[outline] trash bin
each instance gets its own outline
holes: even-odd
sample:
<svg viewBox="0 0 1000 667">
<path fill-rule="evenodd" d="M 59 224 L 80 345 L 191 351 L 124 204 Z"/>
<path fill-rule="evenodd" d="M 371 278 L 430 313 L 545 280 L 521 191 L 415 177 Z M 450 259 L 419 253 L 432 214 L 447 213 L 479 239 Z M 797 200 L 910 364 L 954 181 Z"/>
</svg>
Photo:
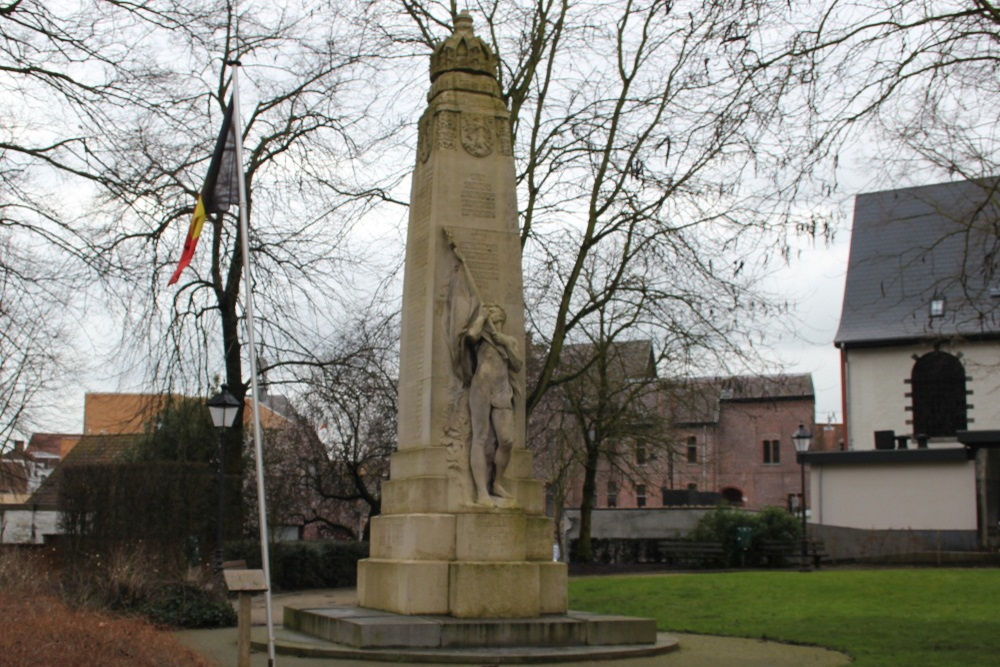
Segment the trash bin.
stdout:
<svg viewBox="0 0 1000 667">
<path fill-rule="evenodd" d="M 743 551 L 749 550 L 751 546 L 753 529 L 747 526 L 737 527 L 737 547 Z"/>
<path fill-rule="evenodd" d="M 891 450 L 895 448 L 895 432 L 892 430 L 882 430 L 878 431 L 874 431 L 875 449 L 882 450 Z"/>
</svg>

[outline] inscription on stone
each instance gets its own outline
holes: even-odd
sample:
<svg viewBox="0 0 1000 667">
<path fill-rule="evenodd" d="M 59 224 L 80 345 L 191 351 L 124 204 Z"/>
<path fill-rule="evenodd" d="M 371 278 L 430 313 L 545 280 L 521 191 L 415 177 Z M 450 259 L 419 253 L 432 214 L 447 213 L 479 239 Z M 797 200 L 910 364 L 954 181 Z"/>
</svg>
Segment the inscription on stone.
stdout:
<svg viewBox="0 0 1000 667">
<path fill-rule="evenodd" d="M 495 216 L 496 210 L 496 197 L 492 183 L 485 174 L 473 173 L 467 175 L 463 183 L 461 193 L 461 214 L 466 217 L 480 217 L 491 218 Z"/>
<path fill-rule="evenodd" d="M 494 236 L 475 231 L 465 238 L 462 244 L 463 251 L 477 281 L 484 289 L 489 289 L 498 283 L 500 275 L 500 260 L 498 254 L 498 245 Z"/>
<path fill-rule="evenodd" d="M 432 169 L 417 169 L 414 175 L 415 181 L 407 258 L 407 279 L 415 292 L 426 289 L 428 282 L 428 272 L 430 249 L 430 229 Z M 409 382 L 406 400 L 401 402 L 401 407 L 405 407 L 405 414 L 401 415 L 402 420 L 411 427 L 410 434 L 421 433 L 425 424 L 426 415 L 424 394 L 422 390 L 426 368 L 423 348 L 415 346 L 403 361 Z M 404 304 L 406 327 L 405 335 L 415 340 L 423 340 L 427 325 L 425 312 L 421 306 L 422 300 L 416 299 Z"/>
<path fill-rule="evenodd" d="M 413 198 L 413 215 L 414 223 L 422 227 L 427 227 L 430 219 L 431 194 L 430 190 L 432 169 L 423 169 L 421 173 L 414 175 L 417 180 Z"/>
<path fill-rule="evenodd" d="M 518 258 L 510 253 L 511 244 L 518 241 L 510 234 L 486 229 L 457 227 L 450 230 L 484 299 L 505 301 L 514 304 L 521 302 L 521 280 L 511 277 L 506 273 L 510 266 L 519 266 Z"/>
<path fill-rule="evenodd" d="M 477 541 L 483 546 L 497 547 L 502 549 L 507 548 L 514 543 L 517 538 L 514 527 L 510 521 L 503 517 L 482 517 L 477 534 Z"/>
</svg>

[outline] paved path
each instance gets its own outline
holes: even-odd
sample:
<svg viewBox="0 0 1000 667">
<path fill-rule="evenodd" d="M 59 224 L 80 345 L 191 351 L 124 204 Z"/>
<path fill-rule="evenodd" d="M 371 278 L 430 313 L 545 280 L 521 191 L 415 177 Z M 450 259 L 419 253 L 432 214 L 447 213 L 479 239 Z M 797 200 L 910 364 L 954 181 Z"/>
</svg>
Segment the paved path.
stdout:
<svg viewBox="0 0 1000 667">
<path fill-rule="evenodd" d="M 599 665 L 609 667 L 841 667 L 849 664 L 850 660 L 845 654 L 820 648 L 798 646 L 766 641 L 673 633 L 668 633 L 679 640 L 680 649 L 662 656 L 602 662 L 595 661 L 559 663 L 568 667 L 595 667 Z M 218 630 L 188 630 L 175 633 L 181 642 L 223 667 L 236 667 L 236 628 Z M 275 623 L 280 625 L 284 604 L 324 605 L 357 603 L 354 589 L 337 589 L 273 595 Z M 312 658 L 302 658 L 277 654 L 275 667 L 317 667 L 328 664 L 340 667 L 361 667 L 378 663 L 369 661 L 341 660 L 332 661 Z M 253 621 L 255 625 L 266 625 L 264 595 L 255 596 L 253 607 Z M 263 653 L 253 653 L 251 667 L 267 667 L 267 656 Z"/>
</svg>

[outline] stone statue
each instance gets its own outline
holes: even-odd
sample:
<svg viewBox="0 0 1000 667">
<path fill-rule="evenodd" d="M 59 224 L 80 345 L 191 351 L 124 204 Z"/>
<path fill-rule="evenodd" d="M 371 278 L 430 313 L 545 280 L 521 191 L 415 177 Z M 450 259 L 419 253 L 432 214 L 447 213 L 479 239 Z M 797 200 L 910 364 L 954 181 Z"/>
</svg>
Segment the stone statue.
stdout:
<svg viewBox="0 0 1000 667">
<path fill-rule="evenodd" d="M 454 371 L 467 392 L 471 430 L 469 464 L 474 486 L 475 504 L 494 507 L 493 497 L 513 499 L 513 494 L 502 484 L 515 442 L 514 400 L 519 399 L 515 377 L 524 364 L 515 338 L 502 332 L 507 318 L 504 308 L 495 302 L 484 302 L 472 273 L 451 231 L 445 227 L 445 236 L 457 262 L 448 292 L 449 314 Z"/>
<path fill-rule="evenodd" d="M 511 456 L 514 440 L 514 385 L 511 380 L 511 374 L 519 372 L 523 363 L 514 338 L 501 332 L 507 316 L 498 304 L 483 304 L 462 335 L 463 343 L 473 355 L 475 365 L 469 385 L 469 405 L 472 434 L 470 453 L 470 465 L 478 504 L 494 505 L 491 495 L 511 500 L 512 495 L 503 485 L 502 480 Z M 487 455 L 488 447 L 493 442 L 497 443 L 492 457 Z M 492 472 L 492 495 L 489 483 Z"/>
</svg>

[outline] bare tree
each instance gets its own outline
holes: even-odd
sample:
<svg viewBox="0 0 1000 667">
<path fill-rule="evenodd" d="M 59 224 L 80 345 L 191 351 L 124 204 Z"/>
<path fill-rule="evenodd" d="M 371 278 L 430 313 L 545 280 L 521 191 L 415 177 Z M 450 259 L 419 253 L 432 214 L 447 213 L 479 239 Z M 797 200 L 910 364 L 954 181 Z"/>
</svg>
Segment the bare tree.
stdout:
<svg viewBox="0 0 1000 667">
<path fill-rule="evenodd" d="M 367 520 L 381 512 L 381 482 L 389 476 L 389 456 L 396 448 L 398 321 L 395 314 L 380 317 L 370 310 L 344 330 L 327 356 L 338 361 L 315 369 L 309 381 L 307 413 L 311 422 L 317 425 L 317 436 L 302 454 L 305 482 L 311 493 L 329 503 L 333 501 L 342 507 L 364 503 L 364 536 L 368 534 Z"/>
<path fill-rule="evenodd" d="M 241 400 L 250 386 L 245 364 L 250 353 L 260 357 L 272 383 L 283 381 L 290 363 L 323 364 L 315 352 L 355 297 L 353 287 L 363 279 L 365 257 L 347 242 L 351 226 L 375 204 L 391 199 L 385 190 L 370 187 L 363 162 L 367 145 L 390 136 L 399 124 L 369 112 L 372 97 L 358 93 L 376 62 L 366 50 L 377 42 L 346 8 L 334 3 L 300 14 L 264 6 L 241 8 L 230 2 L 162 3 L 155 13 L 134 9 L 138 27 L 150 36 L 128 53 L 129 65 L 146 64 L 148 75 L 124 83 L 123 98 L 103 97 L 99 109 L 111 123 L 94 129 L 76 158 L 102 174 L 88 220 L 95 265 L 99 266 L 124 320 L 119 364 L 147 370 L 149 383 L 197 391 L 211 382 L 221 364 L 226 385 Z M 243 61 L 243 138 L 251 251 L 255 260 L 254 285 L 242 285 L 243 260 L 235 207 L 208 220 L 196 257 L 177 288 L 166 289 L 166 278 L 173 270 L 224 108 L 232 90 L 231 63 Z M 245 350 L 243 293 L 254 289 L 261 332 L 261 350 Z M 241 446 L 227 447 L 227 470 L 241 471 Z M 379 168 L 378 177 L 391 186 L 399 176 Z M 239 446 L 244 442 L 238 425 L 231 440 Z M 183 58 L 163 59 L 164 52 L 183 53 Z M 142 99 L 141 114 L 130 103 Z"/>
<path fill-rule="evenodd" d="M 63 296 L 61 281 L 47 279 L 37 267 L 21 261 L 26 259 L 8 236 L 0 228 L 0 452 L 5 452 L 12 434 L 27 432 L 32 423 L 32 406 L 36 407 L 39 394 L 56 382 L 60 369 L 68 370 L 68 363 L 62 363 L 65 352 L 61 347 L 66 336 L 58 300 L 51 300 L 50 289 L 56 289 L 56 296 Z"/>
<path fill-rule="evenodd" d="M 827 1 L 809 4 L 795 17 L 799 29 L 789 43 L 778 45 L 763 60 L 770 65 L 784 61 L 804 85 L 800 101 L 808 108 L 811 118 L 808 140 L 799 145 L 836 160 L 854 144 L 875 138 L 874 151 L 856 151 L 867 157 L 883 179 L 963 176 L 968 179 L 996 174 L 1000 148 L 994 130 L 996 101 L 1000 96 L 995 70 L 1000 54 L 996 36 L 1000 21 L 1000 7 L 989 0 L 879 0 L 863 3 Z"/>
<path fill-rule="evenodd" d="M 0 389 L 0 449 L 14 432 L 26 433 L 42 408 L 44 391 L 53 387 L 56 378 L 70 380 L 74 357 L 68 322 L 80 313 L 74 293 L 83 287 L 91 245 L 74 194 L 84 195 L 103 176 L 75 157 L 87 149 L 87 124 L 101 120 L 95 103 L 102 99 L 118 97 L 129 74 L 121 65 L 121 53 L 101 13 L 67 3 L 54 7 L 36 0 L 20 0 L 0 4 L 0 88 L 5 100 L 5 111 L 0 116 Z"/>
</svg>

